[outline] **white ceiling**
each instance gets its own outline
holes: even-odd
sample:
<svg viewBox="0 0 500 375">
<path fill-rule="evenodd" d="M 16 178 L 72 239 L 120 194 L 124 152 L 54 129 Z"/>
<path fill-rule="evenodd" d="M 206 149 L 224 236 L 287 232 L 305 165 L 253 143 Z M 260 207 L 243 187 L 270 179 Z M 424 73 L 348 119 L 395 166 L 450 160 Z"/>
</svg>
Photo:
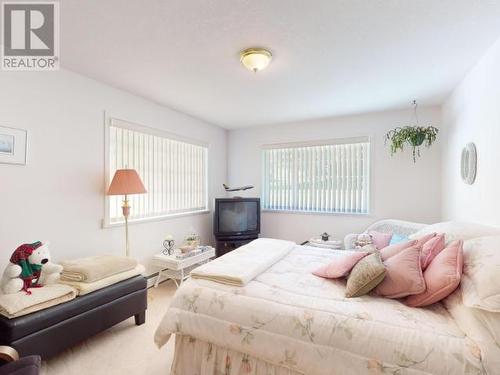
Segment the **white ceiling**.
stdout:
<svg viewBox="0 0 500 375">
<path fill-rule="evenodd" d="M 61 63 L 64 67 L 216 124 L 229 128 L 258 125 L 406 107 L 415 97 L 422 104 L 439 104 L 500 34 L 500 0 L 147 0 L 61 0 Z M 267 70 L 254 74 L 240 66 L 238 51 L 251 46 L 265 46 L 273 52 L 275 58 Z"/>
</svg>

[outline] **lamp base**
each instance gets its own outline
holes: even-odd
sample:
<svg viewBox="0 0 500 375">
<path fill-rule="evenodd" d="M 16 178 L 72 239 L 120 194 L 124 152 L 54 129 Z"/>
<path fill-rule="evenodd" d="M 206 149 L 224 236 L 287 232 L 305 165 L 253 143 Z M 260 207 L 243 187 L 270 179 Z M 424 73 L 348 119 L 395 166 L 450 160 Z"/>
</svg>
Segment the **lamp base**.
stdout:
<svg viewBox="0 0 500 375">
<path fill-rule="evenodd" d="M 130 257 L 129 235 L 128 226 L 128 219 L 130 212 L 130 208 L 129 201 L 127 195 L 125 195 L 124 198 L 122 205 L 122 212 L 125 219 L 125 225 L 126 245 L 126 257 Z"/>
</svg>

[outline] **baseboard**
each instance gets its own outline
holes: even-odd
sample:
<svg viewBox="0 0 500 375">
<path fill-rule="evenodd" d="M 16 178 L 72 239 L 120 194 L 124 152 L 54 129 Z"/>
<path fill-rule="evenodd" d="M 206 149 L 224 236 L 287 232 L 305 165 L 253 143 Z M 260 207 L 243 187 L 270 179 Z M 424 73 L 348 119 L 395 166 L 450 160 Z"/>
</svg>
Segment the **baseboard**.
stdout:
<svg viewBox="0 0 500 375">
<path fill-rule="evenodd" d="M 147 288 L 149 288 L 153 287 L 156 281 L 156 279 L 158 276 L 158 272 L 157 272 L 150 275 L 146 276 L 147 282 Z"/>
</svg>

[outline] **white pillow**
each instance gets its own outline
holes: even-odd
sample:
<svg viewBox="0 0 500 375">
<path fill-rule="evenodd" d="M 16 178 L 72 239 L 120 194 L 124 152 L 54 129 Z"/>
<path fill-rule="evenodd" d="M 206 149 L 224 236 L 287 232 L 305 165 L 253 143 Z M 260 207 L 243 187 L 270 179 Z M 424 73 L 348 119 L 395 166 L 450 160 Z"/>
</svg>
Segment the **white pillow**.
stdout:
<svg viewBox="0 0 500 375">
<path fill-rule="evenodd" d="M 463 301 L 464 305 L 485 310 L 492 312 L 500 312 L 500 236 L 491 236 L 472 239 L 464 242 L 464 265 L 461 286 Z"/>
<path fill-rule="evenodd" d="M 421 229 L 415 233 L 409 236 L 409 239 L 418 239 L 430 233 L 445 233 L 445 240 L 447 244 L 452 241 L 459 240 L 464 240 L 464 241 L 475 238 L 487 236 L 500 235 L 500 228 L 471 223 L 457 222 L 449 221 L 451 222 L 442 222 L 429 225 Z"/>
<path fill-rule="evenodd" d="M 496 343 L 500 349 L 500 313 L 496 313 L 483 310 L 479 309 L 474 309 L 474 314 L 477 318 L 488 331 L 494 339 Z"/>
<path fill-rule="evenodd" d="M 462 297 L 459 289 L 443 300 L 443 303 L 459 327 L 474 343 L 469 342 L 468 347 L 473 349 L 475 344 L 479 345 L 481 352 L 481 361 L 485 366 L 488 373 L 495 374 L 500 366 L 500 313 L 494 313 L 465 306 L 462 302 Z"/>
<path fill-rule="evenodd" d="M 476 339 L 487 336 L 493 341 L 500 343 L 500 322 L 496 319 L 500 319 L 500 314 L 473 308 L 465 306 L 462 300 L 462 296 L 458 289 L 443 300 L 443 304 L 461 329 L 472 339 Z"/>
</svg>

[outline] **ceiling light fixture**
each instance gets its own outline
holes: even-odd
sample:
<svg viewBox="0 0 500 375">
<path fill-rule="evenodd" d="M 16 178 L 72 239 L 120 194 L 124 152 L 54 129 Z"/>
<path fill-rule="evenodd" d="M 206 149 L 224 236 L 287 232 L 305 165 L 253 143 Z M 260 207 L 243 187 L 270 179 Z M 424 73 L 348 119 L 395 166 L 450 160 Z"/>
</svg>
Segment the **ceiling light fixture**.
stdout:
<svg viewBox="0 0 500 375">
<path fill-rule="evenodd" d="M 240 60 L 243 65 L 248 69 L 256 73 L 257 72 L 266 68 L 269 64 L 272 58 L 272 55 L 270 51 L 262 48 L 249 48 L 240 52 Z"/>
</svg>

